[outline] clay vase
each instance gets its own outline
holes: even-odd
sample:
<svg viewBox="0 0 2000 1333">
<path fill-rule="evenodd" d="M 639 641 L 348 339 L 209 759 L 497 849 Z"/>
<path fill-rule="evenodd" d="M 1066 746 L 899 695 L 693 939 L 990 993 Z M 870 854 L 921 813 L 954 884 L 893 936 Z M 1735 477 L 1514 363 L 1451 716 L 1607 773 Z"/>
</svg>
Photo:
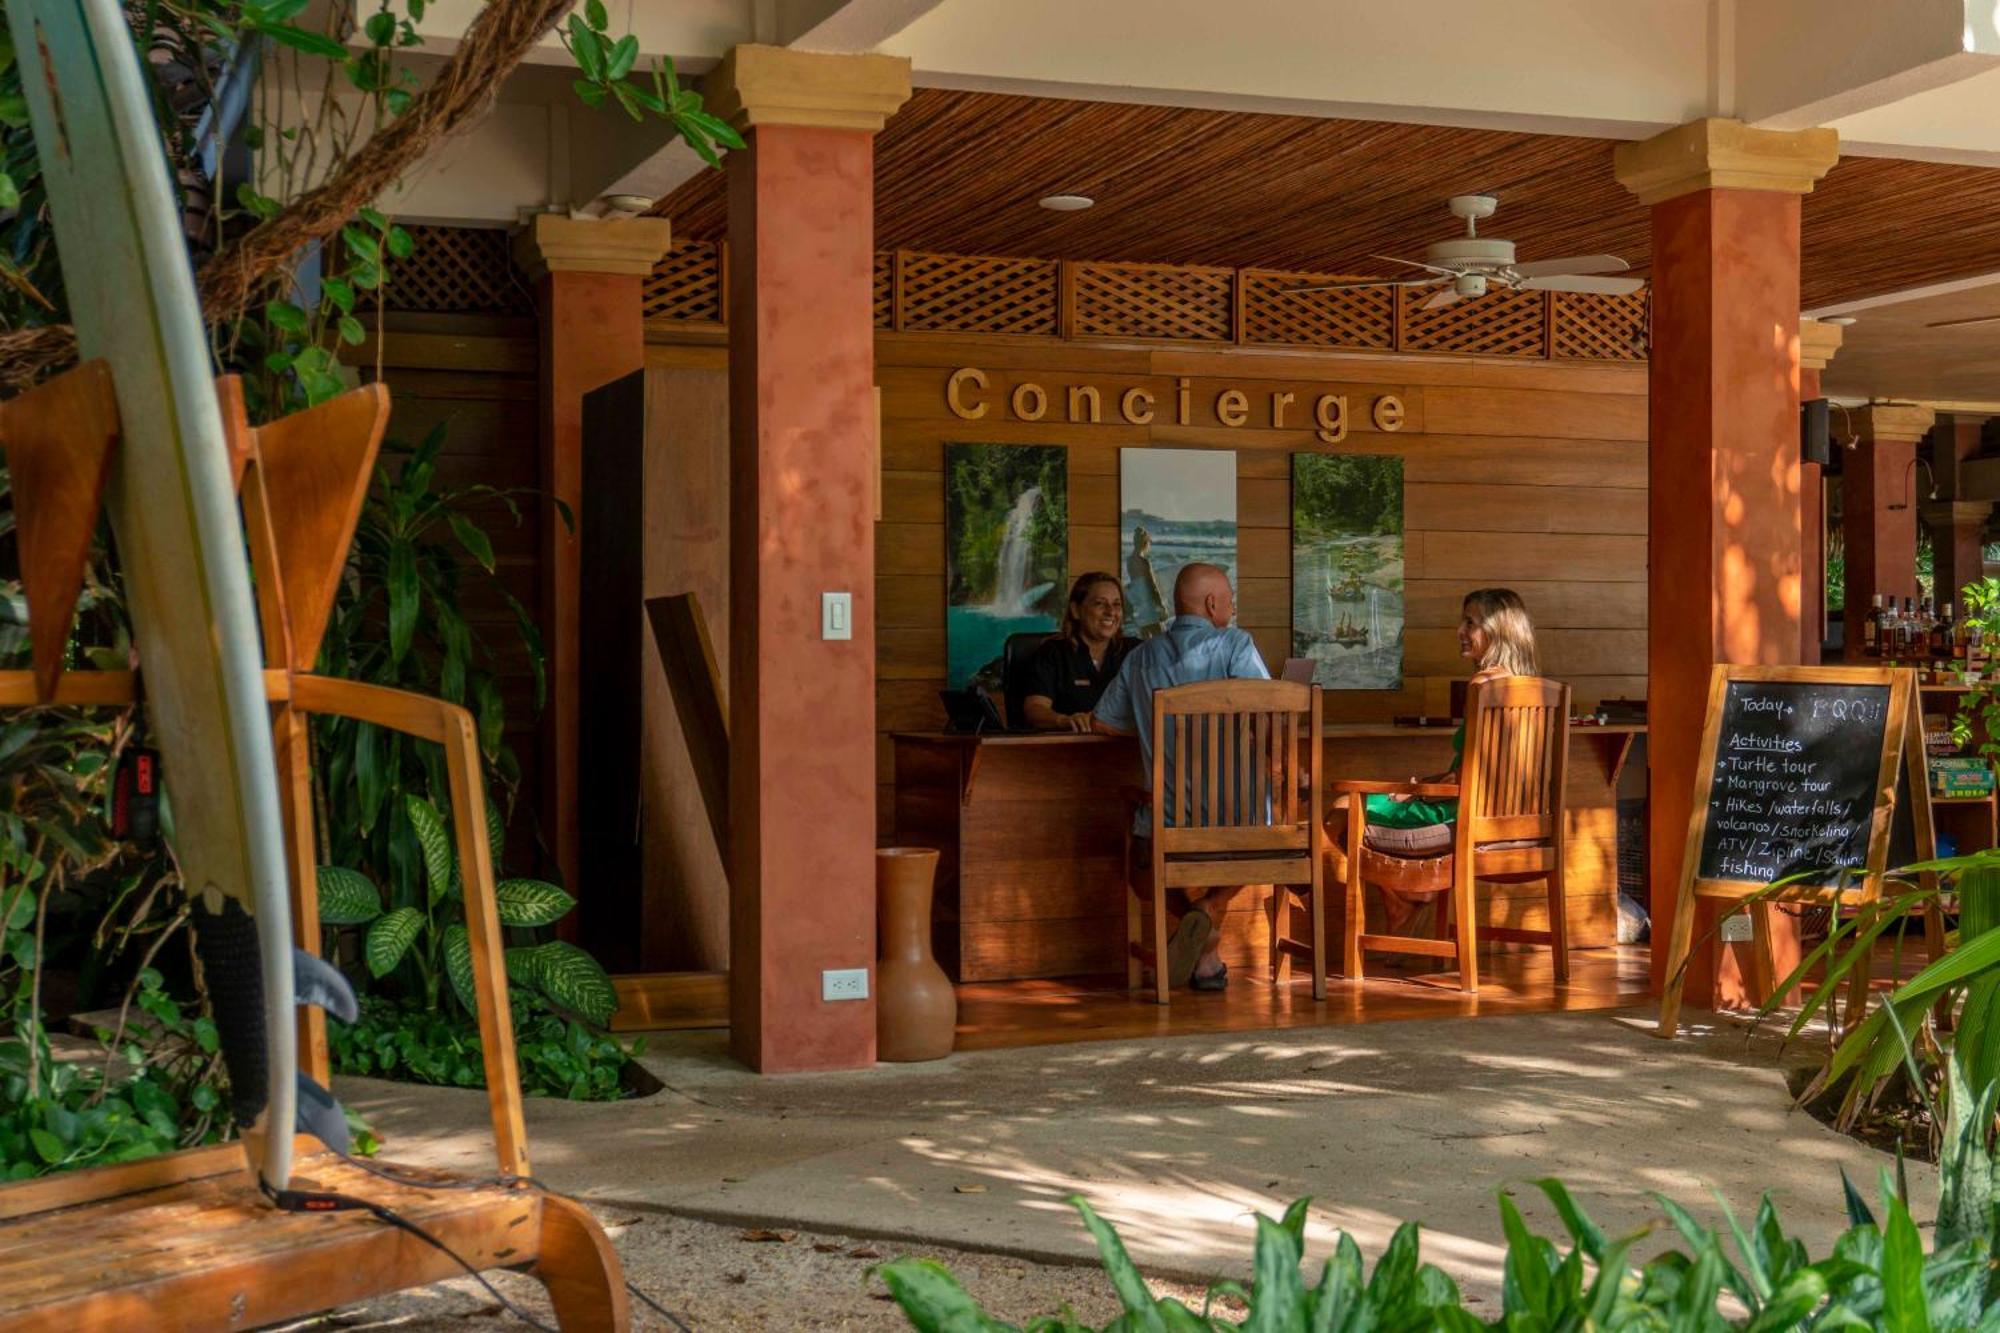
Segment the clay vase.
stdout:
<svg viewBox="0 0 2000 1333">
<path fill-rule="evenodd" d="M 878 848 L 877 854 L 878 936 L 880 952 L 876 967 L 878 1060 L 893 1062 L 941 1059 L 953 1049 L 957 1008 L 955 989 L 932 953 L 932 899 L 939 852 L 928 848 Z"/>
</svg>

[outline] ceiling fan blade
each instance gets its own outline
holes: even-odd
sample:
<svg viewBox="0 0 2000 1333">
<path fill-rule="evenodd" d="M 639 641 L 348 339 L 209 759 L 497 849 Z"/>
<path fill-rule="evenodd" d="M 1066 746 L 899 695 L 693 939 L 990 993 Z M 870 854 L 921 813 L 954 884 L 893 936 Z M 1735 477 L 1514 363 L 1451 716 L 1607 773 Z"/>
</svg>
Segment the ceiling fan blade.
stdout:
<svg viewBox="0 0 2000 1333">
<path fill-rule="evenodd" d="M 1442 309 L 1458 303 L 1464 298 L 1453 288 L 1445 288 L 1422 302 L 1418 309 L 1426 312 Z"/>
<path fill-rule="evenodd" d="M 1589 275 L 1622 272 L 1630 269 L 1630 264 L 1618 256 L 1599 254 L 1576 256 L 1517 264 L 1513 266 L 1514 273 L 1523 278 L 1568 275 Z"/>
<path fill-rule="evenodd" d="M 1318 284 L 1287 288 L 1283 293 L 1287 295 L 1296 295 L 1341 290 L 1380 288 L 1386 287 L 1399 288 L 1428 286 L 1446 279 L 1440 277 L 1408 280 L 1387 279 Z"/>
<path fill-rule="evenodd" d="M 1515 285 L 1517 290 L 1538 290 L 1618 296 L 1632 295 L 1646 286 L 1643 279 L 1557 275 L 1553 276 L 1524 279 Z"/>
<path fill-rule="evenodd" d="M 2000 322 L 2000 315 L 1989 315 L 1985 316 L 1969 317 L 1929 323 L 1926 327 L 1936 329 L 1970 326 L 1991 323 Z"/>
<path fill-rule="evenodd" d="M 1413 261 L 1393 256 L 1370 254 L 1371 258 L 1426 270 L 1432 273 L 1448 277 L 1458 277 L 1458 270 L 1442 267 L 1419 261 Z"/>
</svg>

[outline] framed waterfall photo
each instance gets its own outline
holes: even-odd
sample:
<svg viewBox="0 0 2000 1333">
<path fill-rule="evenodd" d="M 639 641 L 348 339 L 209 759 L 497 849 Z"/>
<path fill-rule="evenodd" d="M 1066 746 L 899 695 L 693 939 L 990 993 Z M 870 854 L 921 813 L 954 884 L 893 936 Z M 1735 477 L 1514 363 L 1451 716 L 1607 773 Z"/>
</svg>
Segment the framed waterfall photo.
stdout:
<svg viewBox="0 0 2000 1333">
<path fill-rule="evenodd" d="M 976 682 L 999 694 L 1002 656 L 1007 639 L 1016 633 L 1052 633 L 1057 627 L 1067 589 L 1067 450 L 1059 446 L 980 444 L 946 444 L 945 457 L 946 624 L 949 687 L 959 689 Z"/>
<path fill-rule="evenodd" d="M 1327 689 L 1394 690 L 1402 687 L 1404 611 L 1403 466 L 1401 457 L 1301 453 L 1293 455 L 1292 519 L 1293 523 L 1292 654 L 1315 662 L 1314 681 Z"/>
</svg>

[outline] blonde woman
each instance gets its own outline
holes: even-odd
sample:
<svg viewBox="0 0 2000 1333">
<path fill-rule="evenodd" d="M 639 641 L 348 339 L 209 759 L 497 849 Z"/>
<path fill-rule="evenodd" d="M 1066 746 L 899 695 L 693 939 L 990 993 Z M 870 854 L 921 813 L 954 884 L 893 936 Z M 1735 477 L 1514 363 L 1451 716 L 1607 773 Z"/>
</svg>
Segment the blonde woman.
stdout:
<svg viewBox="0 0 2000 1333">
<path fill-rule="evenodd" d="M 1094 571 L 1079 576 L 1071 587 L 1059 632 L 1040 645 L 1025 671 L 1024 715 L 1027 725 L 1038 730 L 1069 730 L 1085 734 L 1091 731 L 1091 712 L 1117 672 L 1132 641 L 1122 638 L 1124 603 L 1118 579 L 1110 572 Z"/>
<path fill-rule="evenodd" d="M 1465 597 L 1457 633 L 1461 656 L 1476 664 L 1471 684 L 1517 676 L 1539 676 L 1540 669 L 1532 622 L 1521 598 L 1512 590 L 1501 588 L 1476 590 Z M 1413 830 L 1451 824 L 1457 816 L 1457 799 L 1430 799 L 1384 794 L 1367 796 L 1367 823 L 1378 828 Z M 1452 736 L 1454 763 L 1445 773 L 1414 779 L 1425 784 L 1456 781 L 1465 741 L 1465 728 L 1462 722 Z"/>
</svg>

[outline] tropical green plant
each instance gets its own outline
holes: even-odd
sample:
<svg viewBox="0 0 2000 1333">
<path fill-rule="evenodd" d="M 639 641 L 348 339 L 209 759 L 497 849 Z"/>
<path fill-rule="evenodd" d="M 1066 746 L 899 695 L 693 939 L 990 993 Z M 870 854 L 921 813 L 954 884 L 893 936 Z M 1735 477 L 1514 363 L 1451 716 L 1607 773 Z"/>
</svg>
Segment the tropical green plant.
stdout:
<svg viewBox="0 0 2000 1333">
<path fill-rule="evenodd" d="M 360 1019 L 352 1025 L 332 1021 L 327 1029 L 335 1073 L 369 1075 L 444 1086 L 475 1088 L 484 1086 L 483 1044 L 476 1030 L 447 1016 L 377 995 L 362 999 Z M 519 1079 L 524 1095 L 607 1102 L 626 1096 L 625 1071 L 644 1044 L 625 1045 L 551 1009 L 533 992 L 518 988 L 510 992 Z"/>
<path fill-rule="evenodd" d="M 365 500 L 317 665 L 319 673 L 432 695 L 471 709 L 490 786 L 489 805 L 498 800 L 504 817 L 520 779 L 520 763 L 505 739 L 506 714 L 499 683 L 499 648 L 471 625 L 461 607 L 464 595 L 478 586 L 505 603 L 533 683 L 533 706 L 539 711 L 545 691 L 544 651 L 533 617 L 499 580 L 492 538 L 468 511 L 484 505 L 520 521 L 522 492 L 479 485 L 440 489 L 437 469 L 446 434 L 440 423 L 416 447 L 390 442 Z M 426 861 L 404 797 L 415 794 L 441 809 L 448 808 L 448 784 L 441 747 L 351 719 L 325 718 L 314 720 L 316 792 L 324 838 L 321 860 L 360 870 L 389 890 L 391 908 L 416 905 L 422 897 Z"/>
<path fill-rule="evenodd" d="M 446 986 L 464 1015 L 476 1015 L 470 938 L 463 917 L 463 881 L 444 816 L 426 798 L 408 793 L 403 800 L 425 867 L 425 889 L 419 903 L 385 907 L 380 889 L 363 874 L 348 867 L 323 866 L 318 869 L 322 926 L 366 926 L 363 953 L 368 973 L 379 980 L 406 966 L 414 970 L 423 1009 L 441 1010 Z M 618 1006 L 615 989 L 602 967 L 584 951 L 564 940 L 550 940 L 505 949 L 505 964 L 510 981 L 602 1028 Z M 551 926 L 575 907 L 575 900 L 557 886 L 538 879 L 516 878 L 500 880 L 495 887 L 496 910 L 501 925 L 525 931 Z M 505 833 L 490 806 L 488 835 L 496 858 Z"/>
<path fill-rule="evenodd" d="M 189 938 L 169 843 L 121 844 L 108 830 L 108 776 L 141 727 L 135 711 L 41 709 L 9 717 L 0 728 L 0 1004 L 0 1171 L 14 1172 L 32 1151 L 31 1170 L 118 1157 L 215 1133 L 210 1059 L 194 1077 L 120 1038 L 120 1059 L 137 1072 L 121 1082 L 51 1058 L 43 1009 L 43 977 L 56 953 L 80 969 L 85 992 L 141 956 L 126 995 L 171 1046 L 176 1022 L 206 1003 L 198 987 L 172 990 L 151 965 L 170 941 Z M 162 153 L 179 188 L 191 258 L 199 264 L 257 226 L 316 227 L 316 193 L 373 134 L 409 110 L 418 83 L 412 57 L 427 0 L 339 1 L 309 8 L 306 0 L 188 0 L 129 8 L 130 31 L 153 97 Z M 357 676 L 439 692 L 474 709 L 492 778 L 509 797 L 519 774 L 499 735 L 503 722 L 489 654 L 457 613 L 455 572 L 422 529 L 440 521 L 474 563 L 492 572 L 491 544 L 454 503 L 481 498 L 478 487 L 426 501 L 437 446 L 410 452 L 424 485 L 406 467 L 376 500 L 370 534 L 392 533 L 350 565 L 330 651 Z M 361 207 L 340 227 L 338 244 L 296 246 L 278 272 L 258 274 L 255 307 L 210 313 L 214 368 L 242 375 L 253 422 L 326 398 L 346 385 L 335 350 L 365 342 L 373 313 L 380 371 L 382 301 L 369 301 L 413 239 L 377 208 Z M 322 765 L 346 742 L 347 766 L 338 785 L 321 782 L 322 859 L 351 861 L 377 874 L 396 909 L 432 909 L 424 860 L 407 820 L 407 797 L 442 797 L 437 756 L 403 755 L 384 737 L 318 736 Z M 20 334 L 69 319 L 39 163 L 11 41 L 0 23 L 0 330 Z M 575 93 L 589 107 L 614 102 L 630 117 L 660 116 L 706 160 L 742 141 L 677 82 L 671 63 L 640 71 L 635 37 L 613 37 L 603 0 L 588 0 L 561 36 L 576 65 Z M 116 570 L 101 544 L 93 558 L 72 643 L 72 661 L 117 669 L 132 665 Z M 512 965 L 557 992 L 570 972 L 578 1012 L 600 1012 L 592 981 L 568 954 L 523 945 Z M 0 585 L 0 663 L 17 668 L 25 652 L 26 608 L 17 579 Z M 241 123 L 217 113 L 223 81 L 251 76 L 272 95 L 250 98 Z M 453 976 L 453 937 L 443 930 L 421 955 L 432 979 Z M 539 650 L 532 623 L 517 605 L 517 618 L 539 686 Z M 388 826 L 354 818 L 361 789 L 372 812 L 389 811 Z M 14 516 L 10 496 L 0 503 L 0 539 L 12 533 Z M 388 665 L 361 662 L 386 638 Z"/>
<path fill-rule="evenodd" d="M 1654 1196 L 1682 1244 L 1634 1267 L 1628 1257 L 1645 1233 L 1614 1239 L 1597 1226 L 1557 1180 L 1536 1181 L 1568 1233 L 1564 1245 L 1532 1232 L 1504 1189 L 1498 1199 L 1506 1243 L 1500 1318 L 1489 1323 L 1467 1310 L 1452 1279 L 1421 1259 L 1417 1224 L 1403 1223 L 1370 1273 L 1352 1236 L 1340 1235 L 1314 1286 L 1301 1277 L 1308 1200 L 1295 1201 L 1280 1219 L 1258 1216 L 1251 1283 L 1216 1282 L 1199 1312 L 1151 1292 L 1114 1231 L 1079 1196 L 1071 1199 L 1090 1231 L 1124 1313 L 1103 1328 L 1123 1333 L 1237 1329 L 1336 1333 L 1500 1329 L 1512 1333 L 1623 1333 L 1743 1329 L 1766 1333 L 1795 1329 L 1986 1330 L 2000 1328 L 2000 1269 L 1992 1262 L 2000 1236 L 2000 1161 L 1992 1140 L 1999 1085 L 1975 1101 L 1954 1071 L 1942 1171 L 1943 1190 L 1932 1249 L 1927 1253 L 1899 1179 L 1883 1168 L 1881 1220 L 1842 1173 L 1849 1225 L 1825 1258 L 1814 1261 L 1803 1241 L 1787 1233 L 1768 1195 L 1746 1228 L 1722 1199 L 1727 1239 L 1663 1196 Z M 914 1328 L 933 1333 L 998 1333 L 1015 1328 L 989 1316 L 941 1264 L 904 1258 L 876 1269 Z M 1027 1325 L 1049 1333 L 1083 1333 L 1087 1328 L 1068 1311 Z"/>
<path fill-rule="evenodd" d="M 54 1060 L 40 1031 L 0 1041 L 0 1180 L 13 1180 L 86 1166 L 117 1163 L 224 1138 L 231 1125 L 222 1105 L 226 1083 L 219 1060 L 219 1036 L 211 1018 L 194 1013 L 168 993 L 159 971 L 146 967 L 137 978 L 134 1001 L 141 1017 L 130 1026 L 96 1032 L 104 1054 L 92 1059 Z M 24 929 L 19 924 L 7 932 L 10 952 Z"/>
</svg>

